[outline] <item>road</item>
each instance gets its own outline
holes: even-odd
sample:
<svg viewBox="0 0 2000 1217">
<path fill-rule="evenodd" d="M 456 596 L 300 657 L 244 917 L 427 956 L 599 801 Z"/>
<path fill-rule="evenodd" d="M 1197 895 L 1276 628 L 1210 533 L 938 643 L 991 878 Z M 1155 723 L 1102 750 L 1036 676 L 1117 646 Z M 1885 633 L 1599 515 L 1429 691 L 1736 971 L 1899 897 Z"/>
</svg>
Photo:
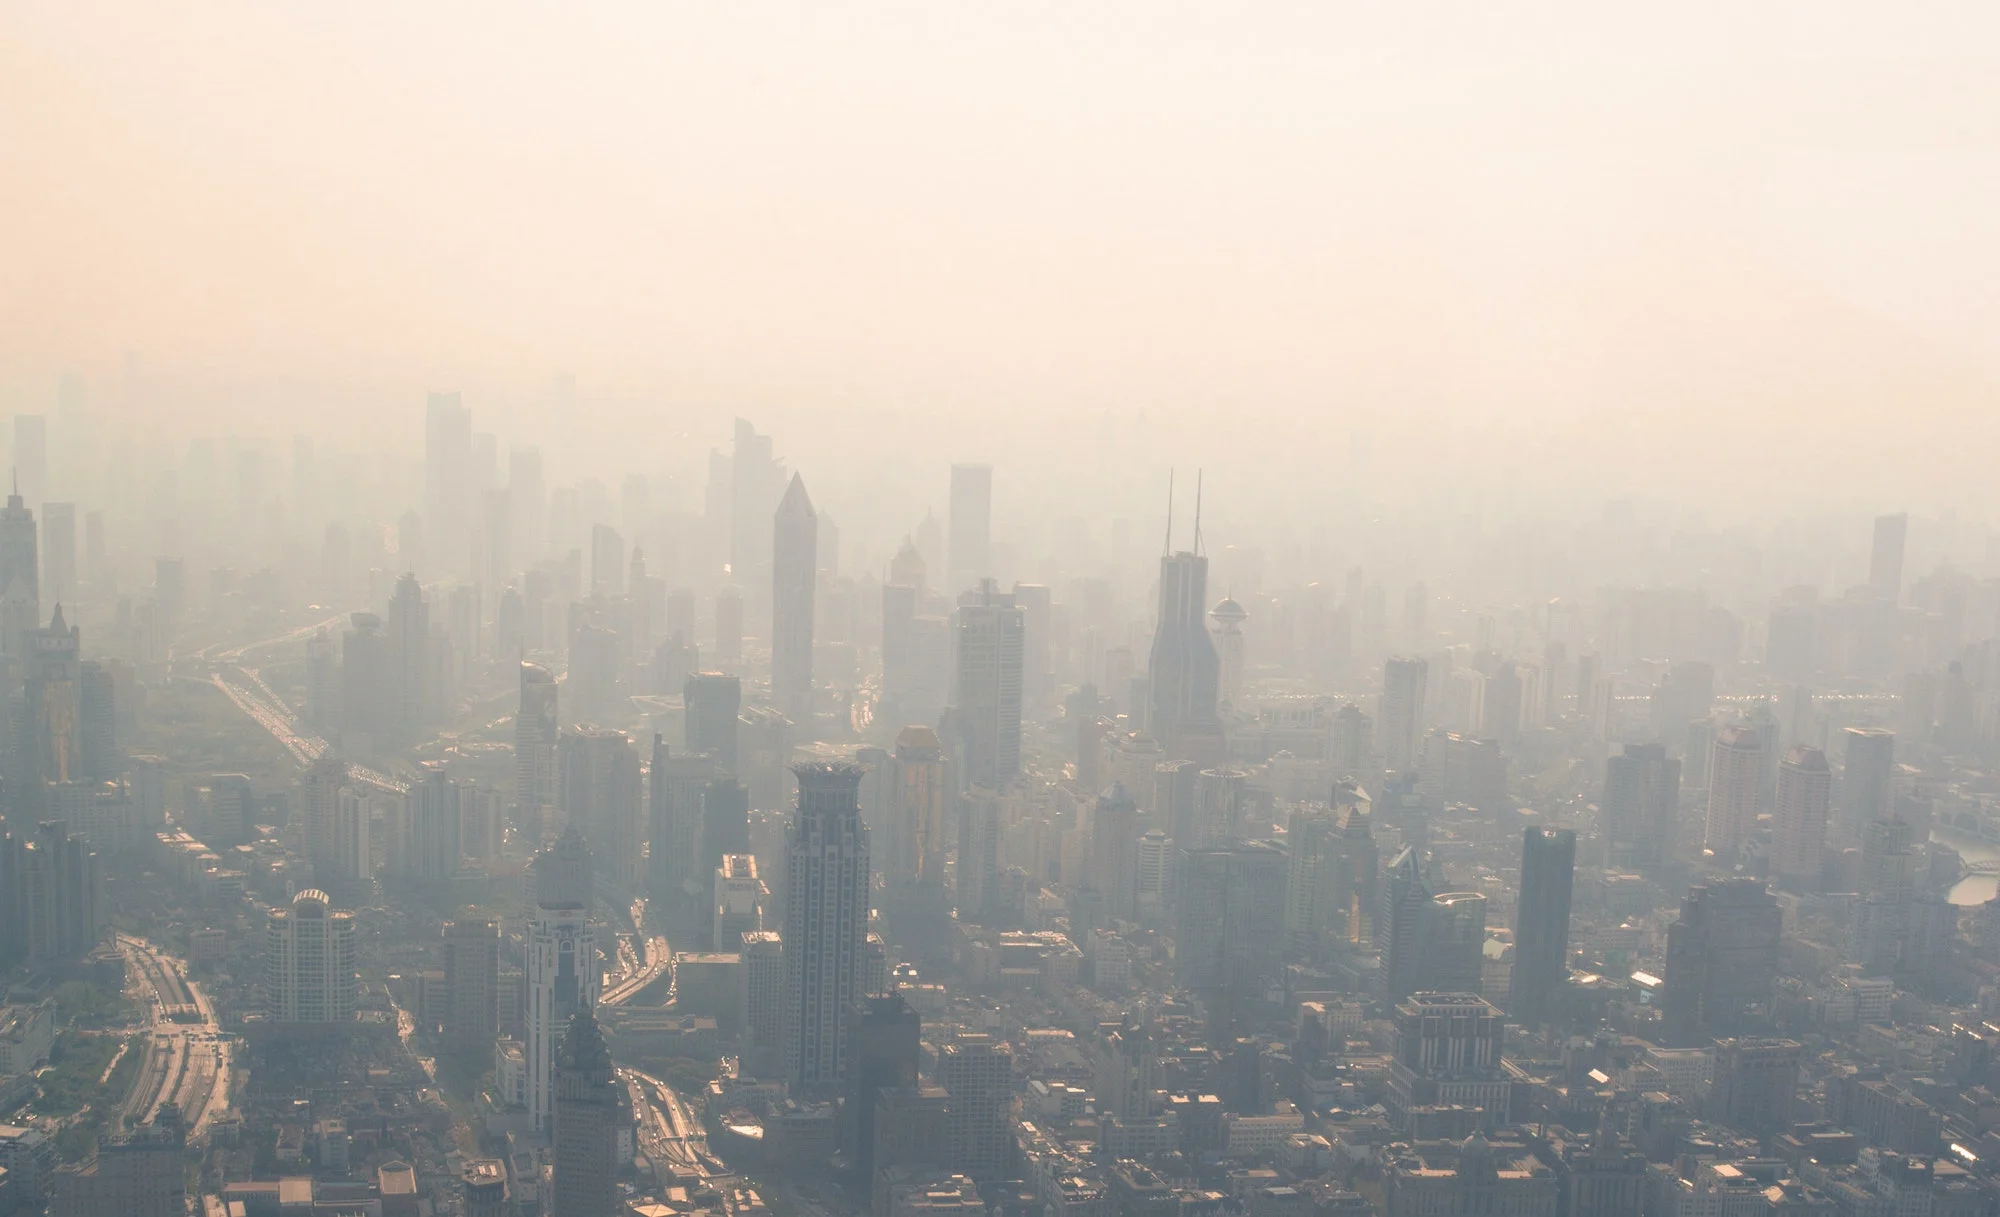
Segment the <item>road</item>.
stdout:
<svg viewBox="0 0 2000 1217">
<path fill-rule="evenodd" d="M 687 1101 L 661 1079 L 636 1070 L 626 1069 L 620 1071 L 632 1097 L 635 1113 L 639 1113 L 639 1135 L 641 1147 L 649 1159 L 669 1165 L 677 1171 L 692 1172 L 704 1178 L 728 1173 L 727 1168 L 709 1155 L 705 1131 Z"/>
<path fill-rule="evenodd" d="M 633 966 L 639 962 L 630 941 L 621 935 L 617 953 L 619 971 L 613 974 L 620 977 L 599 998 L 599 1005 L 616 1006 L 625 1004 L 671 969 L 671 954 L 669 942 L 664 936 L 647 934 L 645 927 L 646 902 L 642 899 L 632 901 L 630 913 L 634 930 L 633 939 L 643 941 L 645 956 L 643 964 L 634 971 Z M 674 980 L 670 977 L 667 1001 L 672 1002 Z"/>
<path fill-rule="evenodd" d="M 181 962 L 142 939 L 120 934 L 116 940 L 127 961 L 128 987 L 142 1001 L 146 1023 L 144 1056 L 132 1090 L 122 1112 L 131 1121 L 149 1120 L 162 1102 L 178 1104 L 193 1140 L 203 1136 L 213 1115 L 227 1107 L 233 1046 L 222 1033 L 209 1000 L 195 983 L 186 980 Z M 168 1017 L 177 1011 L 181 1019 Z"/>
<path fill-rule="evenodd" d="M 308 765 L 328 751 L 329 743 L 306 729 L 283 699 L 277 696 L 262 680 L 256 669 L 225 660 L 219 661 L 209 680 L 244 713 L 274 737 L 301 766 Z M 365 766 L 350 763 L 349 770 L 353 779 L 392 793 L 406 793 L 406 784 Z"/>
</svg>

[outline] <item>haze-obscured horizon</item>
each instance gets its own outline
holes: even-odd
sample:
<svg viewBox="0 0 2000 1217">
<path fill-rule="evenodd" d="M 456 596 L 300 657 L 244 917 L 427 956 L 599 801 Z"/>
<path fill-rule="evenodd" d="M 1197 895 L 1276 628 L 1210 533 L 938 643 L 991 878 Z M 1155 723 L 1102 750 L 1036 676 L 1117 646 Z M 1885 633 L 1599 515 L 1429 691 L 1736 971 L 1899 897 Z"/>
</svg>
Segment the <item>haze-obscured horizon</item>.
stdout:
<svg viewBox="0 0 2000 1217">
<path fill-rule="evenodd" d="M 198 432 L 315 438 L 355 453 L 410 449 L 428 389 L 456 389 L 503 445 L 541 445 L 558 479 L 660 469 L 688 479 L 688 500 L 731 415 L 751 417 L 834 504 L 886 495 L 884 534 L 941 500 L 947 459 L 993 460 L 1001 497 L 1136 513 L 1171 465 L 1208 467 L 1218 512 L 1306 511 L 1333 501 L 1442 504 L 1457 512 L 1636 495 L 1719 521 L 1794 507 L 1955 512 L 1984 521 L 2000 344 L 1997 24 L 1982 5 L 1518 5 L 1480 15 L 1445 5 L 1382 14 L 1361 6 L 683 6 L 530 13 L 473 6 L 12 6 L 0 23 L 1 192 L 0 413 L 49 411 L 64 372 L 80 376 L 90 408 L 179 449 Z"/>
</svg>

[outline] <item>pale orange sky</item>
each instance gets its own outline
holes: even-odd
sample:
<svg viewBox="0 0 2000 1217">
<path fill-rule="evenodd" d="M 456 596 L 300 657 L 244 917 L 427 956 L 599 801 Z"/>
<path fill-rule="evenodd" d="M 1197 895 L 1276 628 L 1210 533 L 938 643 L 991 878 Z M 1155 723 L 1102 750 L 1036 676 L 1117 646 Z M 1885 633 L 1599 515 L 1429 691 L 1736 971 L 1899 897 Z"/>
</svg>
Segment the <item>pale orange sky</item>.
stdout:
<svg viewBox="0 0 2000 1217">
<path fill-rule="evenodd" d="M 1145 412 L 1163 447 L 1323 464 L 1356 428 L 1379 432 L 1385 462 L 1434 454 L 1535 476 L 1660 477 L 1698 498 L 1837 482 L 1862 501 L 1970 495 L 1994 445 L 2000 311 L 2000 18 L 1990 4 L 1180 4 L 1123 0 L 1090 4 L 185 5 L 9 3 L 0 18 L 0 412 L 47 409 L 61 368 L 110 387 L 128 350 L 148 374 L 125 408 L 283 434 L 374 421 L 412 439 L 425 387 L 462 387 L 487 426 L 554 447 L 611 429 L 692 432 L 704 450 L 733 411 L 789 427 L 794 452 L 815 415 L 868 409 L 942 428 L 949 456 L 1011 455 L 1048 440 L 1032 421 Z M 601 408 L 583 420 L 549 420 L 544 389 L 564 369 Z"/>
</svg>

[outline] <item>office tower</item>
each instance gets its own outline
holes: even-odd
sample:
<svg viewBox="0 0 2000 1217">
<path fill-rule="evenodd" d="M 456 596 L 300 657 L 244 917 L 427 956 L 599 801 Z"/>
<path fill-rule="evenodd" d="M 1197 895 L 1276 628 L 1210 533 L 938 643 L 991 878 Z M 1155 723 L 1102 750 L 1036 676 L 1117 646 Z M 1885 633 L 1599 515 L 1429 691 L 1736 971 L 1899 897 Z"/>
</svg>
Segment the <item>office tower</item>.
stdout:
<svg viewBox="0 0 2000 1217">
<path fill-rule="evenodd" d="M 1682 762 L 1669 756 L 1659 744 L 1626 744 L 1621 755 L 1608 757 L 1602 811 L 1603 829 L 1612 865 L 1649 871 L 1674 858 L 1678 852 L 1678 801 Z"/>
<path fill-rule="evenodd" d="M 30 836 L 8 836 L 0 841 L 5 853 L 0 861 L 0 894 L 13 926 L 9 942 L 0 943 L 0 949 L 43 965 L 60 964 L 84 955 L 99 943 L 107 916 L 98 856 L 83 837 L 71 834 L 65 821 L 42 821 Z"/>
<path fill-rule="evenodd" d="M 403 871 L 408 878 L 432 882 L 450 880 L 459 870 L 463 789 L 450 779 L 447 764 L 442 761 L 427 761 L 421 765 L 418 779 L 409 792 L 407 829 L 402 843 Z"/>
<path fill-rule="evenodd" d="M 1841 790 L 1841 828 L 1845 840 L 1852 842 L 1859 839 L 1869 823 L 1893 815 L 1893 779 L 1895 768 L 1895 734 L 1884 729 L 1867 727 L 1848 727 L 1843 732 L 1844 751 Z"/>
<path fill-rule="evenodd" d="M 459 1175 L 463 1217 L 510 1217 L 511 1198 L 508 1186 L 507 1166 L 504 1160 L 495 1158 L 473 1158 L 465 1161 Z"/>
<path fill-rule="evenodd" d="M 741 691 L 740 678 L 712 672 L 689 675 L 683 686 L 685 717 L 684 743 L 688 752 L 711 755 L 723 771 L 740 776 L 738 744 Z"/>
<path fill-rule="evenodd" d="M 764 569 L 772 554 L 771 513 L 779 498 L 784 465 L 774 459 L 772 438 L 757 433 L 747 420 L 734 419 L 733 449 L 730 460 L 730 526 L 728 559 L 733 576 L 740 582 Z"/>
<path fill-rule="evenodd" d="M 1209 614 L 1215 623 L 1214 636 L 1219 658 L 1219 697 L 1222 703 L 1234 706 L 1241 704 L 1247 652 L 1242 625 L 1249 615 L 1234 598 L 1224 598 Z"/>
<path fill-rule="evenodd" d="M 521 662 L 519 695 L 515 726 L 515 801 L 517 822 L 526 828 L 540 824 L 545 809 L 556 805 L 557 754 L 559 742 L 559 687 L 552 673 L 541 665 Z"/>
<path fill-rule="evenodd" d="M 744 1002 L 746 1052 L 757 1059 L 761 1068 L 751 1068 L 746 1060 L 745 1073 L 767 1075 L 783 1061 L 770 1059 L 781 1054 L 785 1003 L 785 972 L 781 936 L 777 931 L 766 930 L 743 935 L 740 950 L 744 981 Z"/>
<path fill-rule="evenodd" d="M 1559 1021 L 1565 1016 L 1564 1000 L 1568 983 L 1568 938 L 1577 840 L 1574 830 L 1528 827 L 1523 833 L 1520 892 L 1515 923 L 1515 957 L 1510 986 L 1509 1012 L 1519 1024 L 1532 1027 Z"/>
<path fill-rule="evenodd" d="M 50 588 L 52 599 L 59 602 L 66 597 L 74 604 L 80 597 L 77 561 L 76 507 L 74 503 L 50 502 L 43 505 L 41 527 L 41 555 L 44 567 L 41 585 Z"/>
<path fill-rule="evenodd" d="M 900 711 L 907 706 L 915 688 L 914 624 L 918 613 L 920 589 L 910 585 L 887 583 L 882 588 L 882 637 L 881 641 L 883 699 L 889 708 Z"/>
<path fill-rule="evenodd" d="M 1381 906 L 1373 927 L 1381 957 L 1380 974 L 1384 1003 L 1393 1006 L 1424 985 L 1425 973 L 1421 956 L 1428 908 L 1435 891 L 1415 848 L 1406 845 L 1388 864 L 1380 892 Z"/>
<path fill-rule="evenodd" d="M 300 819 L 307 860 L 313 869 L 315 881 L 329 887 L 342 877 L 336 864 L 335 848 L 336 826 L 341 795 L 347 788 L 349 768 L 346 762 L 329 752 L 315 760 L 300 780 Z"/>
<path fill-rule="evenodd" d="M 415 575 L 406 573 L 397 580 L 385 621 L 392 684 L 389 704 L 390 720 L 387 724 L 391 741 L 399 747 L 414 743 L 430 720 L 433 705 L 429 606 Z"/>
<path fill-rule="evenodd" d="M 898 992 L 880 996 L 869 996 L 855 1021 L 853 1063 L 848 1084 L 845 1146 L 861 1178 L 873 1178 L 876 1110 L 882 1091 L 914 1087 L 918 1084 L 921 1049 L 921 1025 L 919 1015 Z"/>
<path fill-rule="evenodd" d="M 564 1031 L 575 1014 L 595 1008 L 601 982 L 598 960 L 598 926 L 591 919 L 592 879 L 590 854 L 581 835 L 572 827 L 536 860 L 536 907 L 527 929 L 525 983 L 527 987 L 526 1035 L 527 1109 L 536 1129 L 547 1132 L 554 1112 L 555 1057 Z"/>
<path fill-rule="evenodd" d="M 343 753 L 366 758 L 391 748 L 396 690 L 393 657 L 378 614 L 358 611 L 350 615 L 350 628 L 343 632 L 341 653 L 340 736 Z"/>
<path fill-rule="evenodd" d="M 177 1105 L 162 1103 L 151 1121 L 132 1130 L 128 1135 L 99 1144 L 89 1162 L 61 1166 L 48 1177 L 49 1217 L 183 1217 L 187 1210 L 186 1128 Z"/>
<path fill-rule="evenodd" d="M 1481 704 L 1481 731 L 1504 747 L 1518 742 L 1522 720 L 1523 685 L 1518 664 L 1501 663 L 1484 682 Z"/>
<path fill-rule="evenodd" d="M 84 661 L 79 665 L 80 745 L 83 775 L 87 781 L 116 781 L 125 771 L 117 731 L 116 684 L 111 672 L 95 661 Z"/>
<path fill-rule="evenodd" d="M 598 714 L 615 713 L 619 701 L 618 684 L 621 661 L 621 640 L 616 630 L 595 624 L 581 606 L 573 606 L 568 641 L 569 663 L 567 696 L 573 720 L 585 721 Z"/>
<path fill-rule="evenodd" d="M 1135 887 L 1137 867 L 1138 807 L 1130 792 L 1121 784 L 1115 783 L 1111 790 L 1097 799 L 1090 818 L 1089 857 L 1084 883 L 1101 898 L 1104 911 L 1112 918 L 1129 921 L 1136 917 Z"/>
<path fill-rule="evenodd" d="M 1286 879 L 1289 865 L 1285 852 L 1268 842 L 1253 841 L 1182 851 L 1177 882 L 1178 929 L 1174 957 L 1177 977 L 1185 987 L 1208 993 L 1220 1008 L 1260 999 L 1265 984 L 1281 972 L 1284 943 Z"/>
<path fill-rule="evenodd" d="M 371 833 L 374 805 L 369 795 L 352 787 L 341 789 L 337 798 L 330 858 L 330 871 L 326 882 L 344 890 L 353 885 L 367 884 L 374 872 Z M 316 866 L 314 878 L 318 881 L 319 871 Z"/>
<path fill-rule="evenodd" d="M 963 590 L 977 586 L 981 579 L 992 574 L 990 554 L 992 466 L 981 464 L 955 464 L 951 466 L 948 547 L 949 581 L 945 591 L 954 595 Z"/>
<path fill-rule="evenodd" d="M 8 777 L 19 785 L 13 803 L 18 813 L 30 814 L 45 801 L 44 787 L 85 778 L 82 752 L 80 631 L 66 624 L 61 605 L 56 605 L 49 627 L 27 631 L 21 660 L 26 672 L 24 718 L 18 729 L 22 748 Z"/>
<path fill-rule="evenodd" d="M 1724 727 L 1716 736 L 1710 752 L 1708 801 L 1703 844 L 1719 853 L 1741 847 L 1754 830 L 1762 782 L 1763 740 L 1757 729 L 1746 725 Z"/>
<path fill-rule="evenodd" d="M 1920 858 L 1915 851 L 1915 834 L 1908 822 L 1893 818 L 1870 821 L 1862 835 L 1860 899 L 1854 909 L 1847 956 L 1871 975 L 1892 975 L 1901 967 L 1912 918 Z"/>
<path fill-rule="evenodd" d="M 563 734 L 558 747 L 559 799 L 567 824 L 581 834 L 601 858 L 609 858 L 608 874 L 617 885 L 634 889 L 644 880 L 643 824 L 640 815 L 642 772 L 638 752 L 624 731 L 581 729 Z"/>
<path fill-rule="evenodd" d="M 858 795 L 861 772 L 854 764 L 814 762 L 793 767 L 798 781 L 798 806 L 787 832 L 783 945 L 785 988 L 782 1031 L 785 1073 L 796 1093 L 824 1093 L 838 1087 L 848 1073 L 848 1023 L 863 991 L 861 973 L 870 905 L 869 837 L 859 813 Z"/>
<path fill-rule="evenodd" d="M 1215 763 L 1227 756 L 1226 741 L 1219 715 L 1220 659 L 1205 623 L 1207 558 L 1195 551 L 1163 554 L 1160 563 L 1158 612 L 1148 665 L 1149 710 L 1147 728 L 1171 757 Z"/>
<path fill-rule="evenodd" d="M 1502 1068 L 1506 1021 L 1499 1010 L 1473 993 L 1422 992 L 1396 1002 L 1394 1008 L 1395 1043 L 1385 1094 L 1391 1124 L 1406 1132 L 1421 1125 L 1431 1111 L 1456 1107 L 1477 1111 L 1481 1128 L 1490 1131 L 1510 1121 L 1512 1082 Z"/>
<path fill-rule="evenodd" d="M 814 620 L 817 559 L 817 518 L 801 478 L 795 473 L 774 518 L 774 543 L 772 551 L 772 703 L 794 723 L 809 724 L 812 716 Z"/>
<path fill-rule="evenodd" d="M 1384 768 L 1397 773 L 1415 772 L 1419 761 L 1424 725 L 1424 709 L 1429 664 L 1423 658 L 1406 656 L 1389 658 L 1385 664 L 1383 693 L 1378 717 Z"/>
<path fill-rule="evenodd" d="M 718 775 L 715 758 L 708 754 L 672 754 L 661 737 L 656 735 L 651 758 L 648 793 L 650 857 L 649 887 L 653 895 L 678 911 L 691 913 L 708 902 L 708 879 L 698 871 L 703 854 L 704 803 L 706 792 Z"/>
<path fill-rule="evenodd" d="M 1348 909 L 1342 906 L 1336 891 L 1340 883 L 1339 847 L 1341 811 L 1335 808 L 1302 805 L 1290 815 L 1287 834 L 1288 872 L 1286 887 L 1285 932 L 1289 956 L 1294 959 L 1312 959 L 1346 938 Z"/>
<path fill-rule="evenodd" d="M 618 1196 L 618 1152 L 621 1092 L 610 1052 L 588 1005 L 571 1015 L 554 1062 L 552 1217 L 613 1217 L 621 1206 Z"/>
<path fill-rule="evenodd" d="M 1869 582 L 1870 589 L 1891 603 L 1900 597 L 1908 523 L 1906 512 L 1877 516 L 1874 523 Z"/>
<path fill-rule="evenodd" d="M 1716 880 L 1691 887 L 1682 904 L 1679 919 L 1669 927 L 1662 1007 L 1669 1035 L 1690 1042 L 1700 1037 L 1722 1035 L 1754 1027 L 1769 1004 L 1777 971 L 1782 912 L 1762 881 L 1748 878 Z"/>
<path fill-rule="evenodd" d="M 1813 888 L 1819 881 L 1831 790 L 1831 772 L 1823 751 L 1798 743 L 1788 749 L 1780 765 L 1777 783 L 1773 872 L 1781 879 Z"/>
<path fill-rule="evenodd" d="M 356 952 L 353 913 L 334 909 L 329 895 L 310 888 L 295 895 L 289 907 L 270 910 L 266 932 L 266 1013 L 274 1023 L 346 1024 L 354 1018 L 356 994 Z"/>
<path fill-rule="evenodd" d="M 1804 1052 L 1800 1043 L 1786 1039 L 1726 1038 L 1715 1044 L 1708 1104 L 1710 1117 L 1725 1125 L 1767 1141 L 1791 1130 Z"/>
<path fill-rule="evenodd" d="M 713 908 L 711 944 L 714 951 L 726 953 L 738 952 L 743 934 L 761 932 L 769 891 L 758 874 L 755 855 L 750 854 L 726 854 L 712 874 Z"/>
<path fill-rule="evenodd" d="M 1482 988 L 1483 950 L 1486 939 L 1486 897 L 1474 892 L 1444 892 L 1433 896 L 1423 910 L 1420 928 L 1419 991 L 1478 994 Z"/>
<path fill-rule="evenodd" d="M 17 658 L 26 650 L 28 634 L 40 626 L 40 576 L 36 523 L 34 513 L 24 505 L 17 478 L 16 486 L 0 516 L 0 655 Z"/>
<path fill-rule="evenodd" d="M 1334 715 L 1329 761 L 1331 775 L 1336 778 L 1359 778 L 1373 773 L 1373 720 L 1357 705 L 1351 702 L 1343 705 Z"/>
<path fill-rule="evenodd" d="M 451 1051 L 469 1060 L 489 1060 L 498 1031 L 498 966 L 499 940 L 495 923 L 483 920 L 446 921 L 441 930 L 445 988 L 444 1041 Z"/>
<path fill-rule="evenodd" d="M 887 884 L 942 883 L 947 847 L 944 831 L 945 790 L 942 746 L 934 730 L 923 726 L 908 726 L 898 733 L 893 762 L 893 830 L 887 834 L 881 868 Z"/>
<path fill-rule="evenodd" d="M 1012 1102 L 1012 1058 L 1006 1046 L 983 1034 L 962 1034 L 939 1048 L 935 1075 L 937 1083 L 947 1091 L 946 1168 L 978 1180 L 998 1179 L 1007 1164 L 1012 1137 L 1007 1118 Z"/>
<path fill-rule="evenodd" d="M 1028 705 L 1040 705 L 1051 697 L 1055 688 L 1052 646 L 1054 615 L 1051 590 L 1046 585 L 1016 583 L 1013 593 L 1015 602 L 1023 612 L 1023 700 Z"/>
<path fill-rule="evenodd" d="M 981 580 L 975 601 L 959 609 L 957 657 L 957 722 L 959 733 L 959 774 L 962 785 L 1002 791 L 1020 774 L 1022 676 L 1024 616 L 1010 594 L 1000 593 L 992 579 Z"/>
</svg>

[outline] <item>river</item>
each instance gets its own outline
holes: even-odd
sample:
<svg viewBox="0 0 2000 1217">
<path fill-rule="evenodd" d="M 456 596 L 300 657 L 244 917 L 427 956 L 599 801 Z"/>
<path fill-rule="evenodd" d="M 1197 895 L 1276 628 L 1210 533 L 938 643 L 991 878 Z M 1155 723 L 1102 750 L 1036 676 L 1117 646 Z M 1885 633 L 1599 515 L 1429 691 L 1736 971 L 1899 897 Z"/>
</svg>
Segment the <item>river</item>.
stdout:
<svg viewBox="0 0 2000 1217">
<path fill-rule="evenodd" d="M 1964 877 L 1949 890 L 1948 897 L 1951 903 L 1961 906 L 1974 906 L 1992 899 L 2000 888 L 2000 875 L 1978 874 Z M 1992 861 L 2000 858 L 2000 847 L 1954 833 L 1934 829 L 1931 835 L 1932 840 L 1949 846 L 1958 852 L 1967 863 Z"/>
</svg>

